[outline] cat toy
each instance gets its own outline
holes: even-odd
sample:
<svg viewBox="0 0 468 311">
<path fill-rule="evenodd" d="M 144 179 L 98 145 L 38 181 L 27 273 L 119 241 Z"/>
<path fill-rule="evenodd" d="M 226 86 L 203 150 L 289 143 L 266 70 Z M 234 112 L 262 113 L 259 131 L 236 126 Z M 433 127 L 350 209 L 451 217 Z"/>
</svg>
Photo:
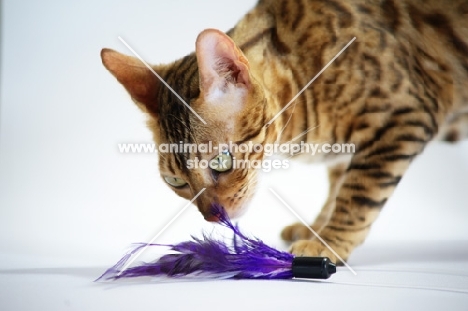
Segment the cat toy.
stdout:
<svg viewBox="0 0 468 311">
<path fill-rule="evenodd" d="M 336 265 L 326 257 L 296 257 L 289 253 L 277 250 L 263 243 L 259 238 L 249 237 L 242 233 L 238 226 L 233 224 L 222 207 L 214 205 L 211 212 L 219 219 L 219 223 L 233 232 L 232 245 L 226 244 L 224 240 L 215 238 L 207 233 L 203 233 L 203 239 L 192 236 L 192 240 L 171 245 L 140 243 L 96 280 L 113 280 L 125 278 L 145 276 L 177 278 L 211 278 L 234 279 L 282 279 L 303 278 L 326 279 L 336 272 Z M 141 249 L 149 246 L 165 246 L 170 248 L 171 253 L 164 255 L 154 262 L 145 263 L 122 270 L 131 257 Z"/>
</svg>

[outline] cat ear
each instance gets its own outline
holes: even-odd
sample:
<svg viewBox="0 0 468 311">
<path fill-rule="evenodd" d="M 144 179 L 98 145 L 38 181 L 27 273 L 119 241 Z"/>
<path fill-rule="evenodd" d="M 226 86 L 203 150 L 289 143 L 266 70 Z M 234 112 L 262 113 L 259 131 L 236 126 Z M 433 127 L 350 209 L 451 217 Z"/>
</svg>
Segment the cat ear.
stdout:
<svg viewBox="0 0 468 311">
<path fill-rule="evenodd" d="M 138 105 L 140 108 L 149 112 L 157 112 L 157 107 L 156 98 L 159 84 L 159 80 L 141 61 L 136 58 L 125 55 L 110 49 L 103 49 L 101 52 L 101 57 L 103 65 L 109 70 L 126 89 L 137 103 L 142 105 Z"/>
<path fill-rule="evenodd" d="M 235 44 L 230 37 L 218 30 L 212 29 L 206 29 L 198 37 L 196 43 L 196 52 L 199 69 L 200 81 L 200 88 L 203 94 L 208 95 L 218 91 L 226 92 L 228 86 L 231 84 L 237 87 L 242 87 L 246 88 L 250 87 L 249 66 L 248 61 L 240 49 Z"/>
</svg>

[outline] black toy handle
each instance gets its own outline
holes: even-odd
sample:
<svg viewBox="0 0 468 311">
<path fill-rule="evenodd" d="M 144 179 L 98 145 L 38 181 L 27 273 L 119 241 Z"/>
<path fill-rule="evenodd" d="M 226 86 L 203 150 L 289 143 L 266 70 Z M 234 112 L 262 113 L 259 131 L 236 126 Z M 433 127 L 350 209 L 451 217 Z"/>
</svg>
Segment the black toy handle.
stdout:
<svg viewBox="0 0 468 311">
<path fill-rule="evenodd" d="M 326 279 L 328 279 L 332 274 L 336 273 L 336 265 L 327 257 L 294 257 L 292 264 L 292 269 L 293 277 L 298 278 Z"/>
</svg>

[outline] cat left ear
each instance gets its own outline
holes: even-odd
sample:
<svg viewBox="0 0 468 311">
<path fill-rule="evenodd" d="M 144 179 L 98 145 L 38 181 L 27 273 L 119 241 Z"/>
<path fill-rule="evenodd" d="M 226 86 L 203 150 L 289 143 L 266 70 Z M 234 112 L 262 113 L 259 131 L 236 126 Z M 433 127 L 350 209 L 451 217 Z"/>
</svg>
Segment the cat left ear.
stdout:
<svg viewBox="0 0 468 311">
<path fill-rule="evenodd" d="M 125 55 L 109 49 L 103 49 L 101 52 L 101 56 L 103 64 L 117 79 L 126 89 L 142 110 L 150 112 L 156 113 L 158 109 L 156 100 L 159 84 L 159 80 L 141 61 L 136 58 Z"/>
<path fill-rule="evenodd" d="M 219 30 L 211 29 L 206 29 L 198 37 L 196 43 L 196 52 L 199 69 L 200 81 L 200 88 L 203 94 L 212 94 L 217 91 L 226 92 L 229 85 L 233 85 L 239 88 L 249 88 L 251 83 L 249 75 L 249 66 L 248 61 L 242 52 L 236 45 L 231 38 Z"/>
</svg>

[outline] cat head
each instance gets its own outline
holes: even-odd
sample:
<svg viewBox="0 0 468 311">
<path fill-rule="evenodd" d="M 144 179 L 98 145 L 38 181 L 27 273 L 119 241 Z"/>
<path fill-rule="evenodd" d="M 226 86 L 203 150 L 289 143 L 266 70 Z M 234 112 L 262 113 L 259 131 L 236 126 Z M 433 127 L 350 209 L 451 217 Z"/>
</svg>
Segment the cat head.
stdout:
<svg viewBox="0 0 468 311">
<path fill-rule="evenodd" d="M 219 30 L 207 29 L 199 35 L 196 42 L 196 52 L 170 64 L 148 67 L 139 59 L 121 54 L 113 50 L 103 49 L 101 53 L 103 64 L 126 89 L 139 108 L 148 114 L 148 127 L 153 133 L 154 141 L 158 147 L 159 165 L 162 178 L 175 193 L 189 200 L 205 189 L 194 201 L 200 211 L 207 220 L 217 220 L 210 212 L 212 204 L 217 203 L 223 206 L 230 217 L 239 216 L 244 210 L 252 196 L 257 182 L 258 165 L 252 168 L 252 163 L 261 161 L 264 153 L 253 146 L 275 141 L 275 126 L 264 126 L 274 116 L 268 109 L 264 92 L 261 86 L 253 76 L 247 58 L 230 38 Z M 178 98 L 169 88 L 173 89 L 182 99 Z M 159 80 L 157 73 L 168 85 Z M 250 143 L 251 147 L 246 150 L 245 145 Z"/>
</svg>

